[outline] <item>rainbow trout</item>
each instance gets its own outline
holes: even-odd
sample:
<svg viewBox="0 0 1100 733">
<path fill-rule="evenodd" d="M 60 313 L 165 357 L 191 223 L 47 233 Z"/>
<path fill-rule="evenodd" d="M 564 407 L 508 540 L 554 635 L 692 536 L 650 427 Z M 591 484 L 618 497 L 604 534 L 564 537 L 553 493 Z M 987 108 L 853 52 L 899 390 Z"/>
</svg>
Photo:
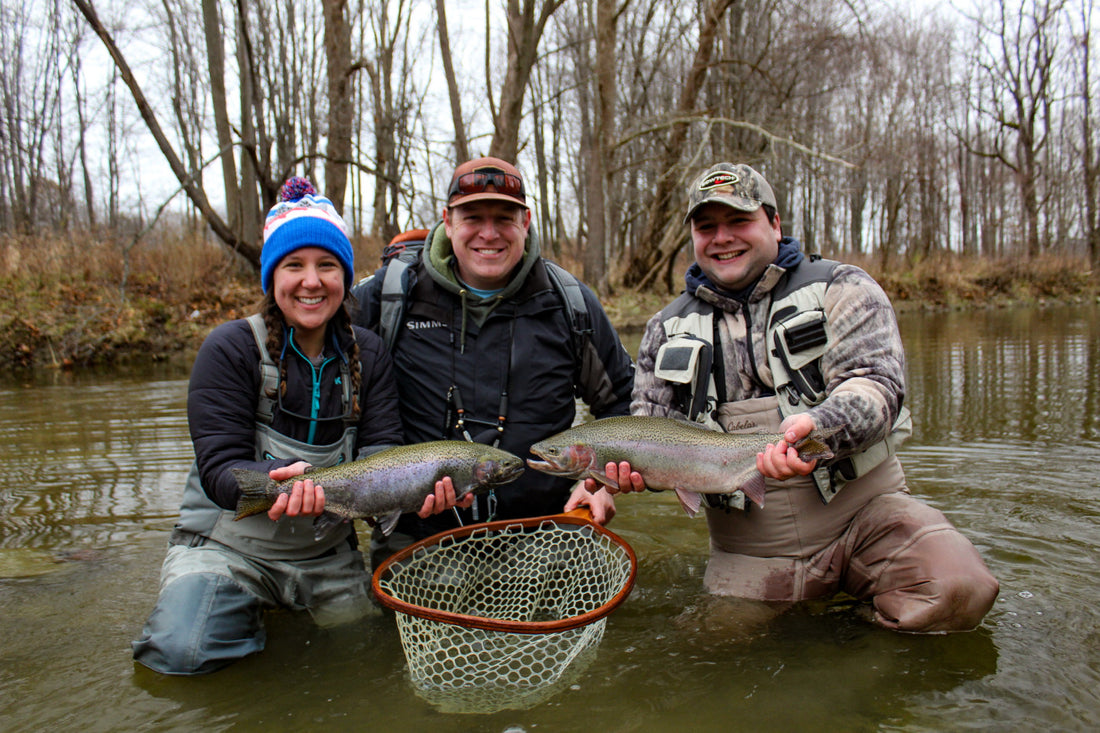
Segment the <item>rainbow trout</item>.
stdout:
<svg viewBox="0 0 1100 733">
<path fill-rule="evenodd" d="M 357 518 L 376 517 L 383 532 L 389 534 L 402 513 L 418 511 L 438 480 L 446 476 L 452 477 L 457 500 L 471 493 L 479 494 L 517 479 L 525 471 L 522 458 L 490 446 L 462 441 L 433 441 L 387 449 L 362 459 L 329 467 L 308 469 L 303 475 L 282 481 L 274 481 L 266 473 L 243 469 L 231 469 L 242 492 L 237 504 L 236 519 L 267 511 L 279 495 L 290 492 L 295 481 L 309 478 L 324 488 L 326 511 L 314 521 L 315 536 L 320 537 L 340 522 Z"/>
<path fill-rule="evenodd" d="M 758 506 L 763 506 L 765 493 L 764 477 L 756 470 L 755 457 L 766 445 L 780 441 L 783 435 L 775 433 L 729 434 L 710 430 L 671 418 L 638 416 L 604 418 L 579 425 L 535 444 L 530 450 L 543 461 L 528 459 L 529 467 L 546 473 L 578 479 L 591 478 L 604 485 L 617 487 L 604 473 L 607 462 L 628 461 L 651 489 L 674 489 L 688 515 L 697 513 L 703 493 L 727 494 L 739 489 Z M 822 441 L 836 429 L 826 432 L 816 431 L 796 445 L 802 460 L 827 459 L 834 455 Z"/>
</svg>

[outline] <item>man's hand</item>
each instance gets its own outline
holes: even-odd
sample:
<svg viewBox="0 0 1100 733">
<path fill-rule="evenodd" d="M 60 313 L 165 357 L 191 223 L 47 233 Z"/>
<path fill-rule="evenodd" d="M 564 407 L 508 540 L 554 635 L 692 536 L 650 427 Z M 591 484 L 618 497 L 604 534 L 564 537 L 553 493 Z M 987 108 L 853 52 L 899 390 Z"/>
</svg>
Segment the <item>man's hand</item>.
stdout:
<svg viewBox="0 0 1100 733">
<path fill-rule="evenodd" d="M 618 488 L 604 486 L 592 478 L 585 478 L 584 483 L 585 489 L 590 493 L 594 494 L 603 489 L 612 495 L 617 493 L 636 492 L 644 491 L 646 487 L 644 480 L 640 474 L 632 470 L 630 463 L 625 460 L 617 464 L 613 462 L 606 463 L 605 474 L 609 480 L 618 484 Z"/>
<path fill-rule="evenodd" d="M 591 512 L 593 521 L 597 524 L 603 526 L 610 522 L 615 515 L 615 509 L 614 498 L 606 491 L 601 489 L 593 493 L 588 490 L 584 483 L 578 483 L 574 488 L 569 499 L 566 504 L 563 511 L 568 512 L 581 506 L 587 506 Z"/>
<path fill-rule="evenodd" d="M 456 506 L 463 508 L 469 508 L 475 499 L 475 495 L 470 493 L 460 501 L 456 501 L 456 494 L 451 477 L 445 475 L 441 480 L 436 482 L 433 493 L 426 497 L 421 509 L 416 514 L 421 518 L 426 518 L 431 515 L 446 511 Z"/>
<path fill-rule="evenodd" d="M 816 461 L 805 462 L 800 459 L 797 451 L 793 446 L 811 433 L 815 427 L 813 420 L 808 414 L 802 413 L 790 416 L 782 422 L 780 429 L 783 439 L 774 444 L 770 444 L 756 456 L 757 468 L 765 477 L 780 480 L 786 480 L 798 475 L 809 475 L 816 466 Z"/>
</svg>

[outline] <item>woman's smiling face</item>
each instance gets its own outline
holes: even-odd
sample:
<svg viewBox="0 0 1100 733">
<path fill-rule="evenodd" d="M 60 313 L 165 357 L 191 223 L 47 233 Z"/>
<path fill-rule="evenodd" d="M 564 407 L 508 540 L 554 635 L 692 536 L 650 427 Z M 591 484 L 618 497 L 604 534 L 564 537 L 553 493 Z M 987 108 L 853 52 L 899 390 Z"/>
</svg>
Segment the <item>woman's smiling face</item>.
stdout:
<svg viewBox="0 0 1100 733">
<path fill-rule="evenodd" d="M 292 251 L 279 262 L 273 273 L 273 291 L 275 300 L 288 324 L 294 328 L 296 341 L 313 356 L 320 353 L 327 324 L 342 305 L 344 297 L 344 269 L 338 258 L 325 249 L 307 246 Z"/>
</svg>

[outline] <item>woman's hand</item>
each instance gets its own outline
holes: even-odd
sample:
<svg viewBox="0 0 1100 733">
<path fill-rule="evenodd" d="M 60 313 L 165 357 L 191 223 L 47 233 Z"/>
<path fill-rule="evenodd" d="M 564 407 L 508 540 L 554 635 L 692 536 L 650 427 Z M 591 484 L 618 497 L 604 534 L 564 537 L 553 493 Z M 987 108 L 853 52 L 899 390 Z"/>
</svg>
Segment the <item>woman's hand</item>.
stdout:
<svg viewBox="0 0 1100 733">
<path fill-rule="evenodd" d="M 568 512 L 581 506 L 587 506 L 592 514 L 592 521 L 599 525 L 603 526 L 610 522 L 615 515 L 616 509 L 613 496 L 607 491 L 602 488 L 594 492 L 590 492 L 584 483 L 578 483 L 574 488 L 569 499 L 566 504 L 563 511 Z"/>
<path fill-rule="evenodd" d="M 324 512 L 325 502 L 323 487 L 314 483 L 312 479 L 307 478 L 299 481 L 295 481 L 289 494 L 280 494 L 273 505 L 268 511 L 269 518 L 273 521 L 277 521 L 283 516 L 318 516 Z M 310 464 L 302 460 L 288 466 L 269 471 L 269 477 L 276 481 L 283 481 L 303 474 Z"/>
</svg>

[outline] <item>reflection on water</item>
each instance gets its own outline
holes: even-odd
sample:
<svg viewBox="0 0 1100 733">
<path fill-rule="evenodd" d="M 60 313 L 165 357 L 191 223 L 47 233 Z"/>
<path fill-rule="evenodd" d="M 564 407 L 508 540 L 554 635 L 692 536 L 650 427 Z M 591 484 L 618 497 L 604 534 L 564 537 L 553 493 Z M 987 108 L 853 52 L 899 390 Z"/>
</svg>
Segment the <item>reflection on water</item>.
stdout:
<svg viewBox="0 0 1100 733">
<path fill-rule="evenodd" d="M 639 572 L 634 593 L 611 617 L 594 658 L 568 686 L 527 709 L 480 715 L 446 713 L 416 695 L 405 674 L 405 661 L 392 617 L 385 614 L 342 629 L 318 630 L 302 615 L 279 612 L 267 615 L 268 649 L 208 678 L 170 679 L 133 666 L 128 647 L 153 603 L 159 566 L 192 454 L 185 422 L 186 373 L 45 375 L 0 385 L 0 453 L 8 473 L 0 492 L 0 725 L 5 729 L 169 730 L 300 730 L 378 726 L 396 731 L 542 729 L 669 730 L 956 730 L 960 729 L 1091 730 L 1100 725 L 1100 594 L 1095 590 L 1100 529 L 1095 487 L 1100 481 L 1100 344 L 1096 306 L 904 315 L 901 320 L 909 358 L 909 396 L 917 427 L 902 456 L 913 492 L 943 510 L 976 544 L 1003 585 L 1000 599 L 980 629 L 974 633 L 927 637 L 887 633 L 864 622 L 858 605 L 842 599 L 802 605 L 778 616 L 752 619 L 701 590 L 707 543 L 705 523 L 687 519 L 671 495 L 621 498 L 614 527 L 638 552 Z"/>
</svg>

